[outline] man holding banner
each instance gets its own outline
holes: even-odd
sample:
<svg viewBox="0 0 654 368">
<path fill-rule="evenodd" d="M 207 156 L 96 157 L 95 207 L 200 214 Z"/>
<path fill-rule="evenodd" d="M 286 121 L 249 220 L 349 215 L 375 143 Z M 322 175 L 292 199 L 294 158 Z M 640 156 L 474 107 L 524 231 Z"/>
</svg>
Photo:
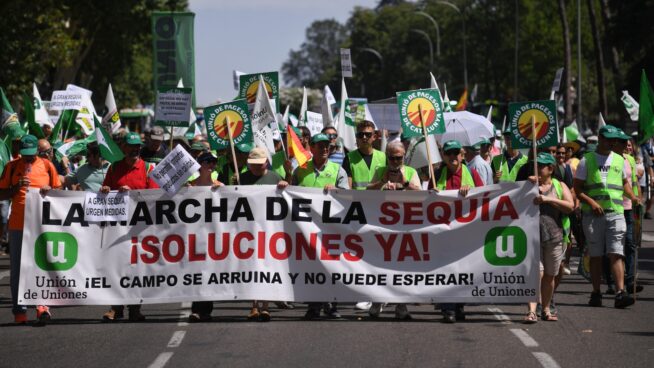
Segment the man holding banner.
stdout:
<svg viewBox="0 0 654 368">
<path fill-rule="evenodd" d="M 529 159 L 516 149 L 512 148 L 512 134 L 510 129 L 506 129 L 503 133 L 506 149 L 504 153 L 493 157 L 491 166 L 492 166 L 494 173 L 494 183 L 503 182 L 515 182 L 520 168 L 526 164 Z"/>
<path fill-rule="evenodd" d="M 343 162 L 342 166 L 347 174 L 349 186 L 353 189 L 360 190 L 365 190 L 372 180 L 373 175 L 378 168 L 386 166 L 386 157 L 383 152 L 373 148 L 373 144 L 376 139 L 375 126 L 371 121 L 363 120 L 356 126 L 356 137 L 357 149 L 348 153 Z"/>
<path fill-rule="evenodd" d="M 624 289 L 624 239 L 626 228 L 623 203 L 623 195 L 625 195 L 638 205 L 641 201 L 634 194 L 628 180 L 628 164 L 622 156 L 612 152 L 615 141 L 622 136 L 617 128 L 611 125 L 606 125 L 599 129 L 599 139 L 596 152 L 586 153 L 577 168 L 574 183 L 575 192 L 582 203 L 582 221 L 587 245 L 589 249 L 593 290 L 588 304 L 593 307 L 602 307 L 602 295 L 600 291 L 602 268 L 602 255 L 608 255 L 610 266 L 615 282 L 617 290 L 614 304 L 615 308 L 625 308 L 636 302 Z"/>
</svg>

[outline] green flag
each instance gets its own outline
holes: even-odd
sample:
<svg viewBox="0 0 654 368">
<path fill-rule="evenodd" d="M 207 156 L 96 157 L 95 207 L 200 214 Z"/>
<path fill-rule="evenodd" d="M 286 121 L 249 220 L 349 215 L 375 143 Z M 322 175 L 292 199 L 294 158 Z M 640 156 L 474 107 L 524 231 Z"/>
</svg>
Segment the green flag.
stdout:
<svg viewBox="0 0 654 368">
<path fill-rule="evenodd" d="M 76 118 L 77 112 L 76 110 L 63 110 L 60 115 L 57 122 L 54 127 L 51 134 L 50 138 L 50 142 L 53 143 L 57 141 L 63 141 L 62 137 L 59 137 L 60 133 L 68 127 L 69 125 L 74 123 Z"/>
<path fill-rule="evenodd" d="M 644 70 L 642 70 L 641 77 L 639 108 L 639 123 L 638 127 L 639 131 L 639 143 L 640 145 L 654 136 L 654 92 L 647 78 Z"/>
<path fill-rule="evenodd" d="M 124 155 L 121 150 L 119 146 L 115 143 L 108 132 L 104 128 L 97 119 L 97 117 L 94 117 L 95 125 L 95 134 L 98 144 L 101 156 L 112 164 L 123 159 Z"/>
<path fill-rule="evenodd" d="M 36 123 L 35 118 L 35 107 L 33 98 L 24 93 L 23 98 L 25 117 L 27 124 L 29 134 L 35 135 L 38 139 L 46 138 L 42 130 L 40 125 Z"/>
<path fill-rule="evenodd" d="M 0 118 L 0 127 L 6 141 L 20 139 L 25 133 L 18 119 L 17 115 L 14 111 L 5 94 L 3 89 L 0 86 L 0 98 L 2 105 L 0 108 L 1 109 Z"/>
<path fill-rule="evenodd" d="M 11 157 L 12 158 L 10 149 L 5 142 L 5 141 L 0 139 L 0 175 L 2 175 L 4 168 L 9 161 L 11 161 Z"/>
</svg>

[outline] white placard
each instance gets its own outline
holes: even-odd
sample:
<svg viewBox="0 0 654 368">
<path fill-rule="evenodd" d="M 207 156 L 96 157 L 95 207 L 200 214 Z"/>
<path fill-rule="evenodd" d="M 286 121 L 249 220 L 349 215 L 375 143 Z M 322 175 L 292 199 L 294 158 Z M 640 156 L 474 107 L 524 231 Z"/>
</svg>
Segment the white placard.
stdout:
<svg viewBox="0 0 654 368">
<path fill-rule="evenodd" d="M 350 49 L 341 48 L 340 50 L 341 54 L 341 62 L 342 76 L 345 77 L 351 78 L 352 76 L 352 67 Z"/>
<path fill-rule="evenodd" d="M 84 220 L 90 222 L 115 221 L 127 221 L 129 212 L 129 195 L 125 192 L 111 192 L 106 194 L 102 193 L 85 192 L 86 195 L 84 205 Z"/>
<path fill-rule="evenodd" d="M 188 127 L 189 125 L 192 99 L 192 88 L 176 88 L 165 92 L 158 91 L 156 100 L 155 121 L 155 125 L 179 127 Z"/>
<path fill-rule="evenodd" d="M 194 158 L 179 144 L 150 172 L 149 176 L 164 190 L 170 194 L 174 194 L 178 192 L 181 187 L 185 184 L 188 178 L 200 169 L 200 166 Z"/>
<path fill-rule="evenodd" d="M 306 113 L 307 119 L 306 126 L 310 131 L 312 136 L 313 136 L 322 132 L 323 127 L 323 119 L 322 114 L 318 113 L 312 112 L 307 111 L 307 115 Z"/>
<path fill-rule="evenodd" d="M 86 95 L 82 92 L 78 91 L 54 91 L 49 106 L 50 110 L 78 110 L 82 107 L 83 103 L 83 97 Z"/>
</svg>

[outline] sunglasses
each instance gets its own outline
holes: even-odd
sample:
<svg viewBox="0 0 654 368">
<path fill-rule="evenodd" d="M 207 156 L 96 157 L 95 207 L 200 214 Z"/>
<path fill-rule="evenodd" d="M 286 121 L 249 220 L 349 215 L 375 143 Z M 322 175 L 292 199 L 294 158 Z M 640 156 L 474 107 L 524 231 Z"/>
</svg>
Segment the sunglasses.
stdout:
<svg viewBox="0 0 654 368">
<path fill-rule="evenodd" d="M 451 150 L 444 153 L 446 154 L 444 155 L 449 156 L 456 156 L 460 154 L 460 150 Z"/>
<path fill-rule="evenodd" d="M 357 133 L 356 134 L 356 138 L 361 139 L 366 138 L 370 138 L 372 137 L 374 133 L 372 132 L 359 132 Z"/>
<path fill-rule="evenodd" d="M 327 134 L 327 137 L 331 140 L 337 139 L 338 137 L 338 135 L 336 134 Z"/>
<path fill-rule="evenodd" d="M 38 151 L 38 155 L 41 156 L 46 156 L 50 155 L 53 151 L 52 147 L 51 149 L 40 151 Z"/>
<path fill-rule="evenodd" d="M 402 161 L 404 157 L 402 156 L 388 156 L 388 160 L 393 161 Z"/>
</svg>

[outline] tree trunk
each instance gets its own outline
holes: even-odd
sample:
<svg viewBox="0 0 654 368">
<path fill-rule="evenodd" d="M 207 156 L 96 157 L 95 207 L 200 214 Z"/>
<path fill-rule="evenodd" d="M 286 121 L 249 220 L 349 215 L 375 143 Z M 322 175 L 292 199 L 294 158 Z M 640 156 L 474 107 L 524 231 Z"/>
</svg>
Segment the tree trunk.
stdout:
<svg viewBox="0 0 654 368">
<path fill-rule="evenodd" d="M 564 119 L 566 126 L 572 122 L 573 111 L 572 104 L 573 97 L 572 94 L 571 60 L 572 56 L 571 55 L 570 32 L 566 14 L 565 0 L 558 0 L 558 8 L 563 31 L 564 51 L 564 59 L 565 76 L 564 74 L 565 90 L 564 96 L 565 104 L 565 114 Z"/>
<path fill-rule="evenodd" d="M 603 54 L 600 35 L 596 19 L 596 15 L 593 2 L 595 0 L 587 0 L 589 16 L 594 45 L 594 51 L 596 62 L 596 68 L 598 91 L 598 101 L 599 109 L 605 118 L 608 117 L 608 111 L 605 79 L 604 70 L 604 63 Z"/>
<path fill-rule="evenodd" d="M 610 65 L 613 76 L 613 84 L 615 93 L 616 102 L 620 107 L 621 103 L 620 99 L 622 95 L 622 89 L 624 85 L 623 75 L 620 68 L 620 60 L 618 51 L 611 37 L 607 35 L 610 28 L 611 16 L 612 18 L 608 0 L 600 0 L 603 21 L 605 33 L 604 42 L 604 46 L 610 53 Z M 617 108 L 620 112 L 621 120 L 624 121 L 628 118 L 625 110 L 621 108 Z"/>
</svg>

